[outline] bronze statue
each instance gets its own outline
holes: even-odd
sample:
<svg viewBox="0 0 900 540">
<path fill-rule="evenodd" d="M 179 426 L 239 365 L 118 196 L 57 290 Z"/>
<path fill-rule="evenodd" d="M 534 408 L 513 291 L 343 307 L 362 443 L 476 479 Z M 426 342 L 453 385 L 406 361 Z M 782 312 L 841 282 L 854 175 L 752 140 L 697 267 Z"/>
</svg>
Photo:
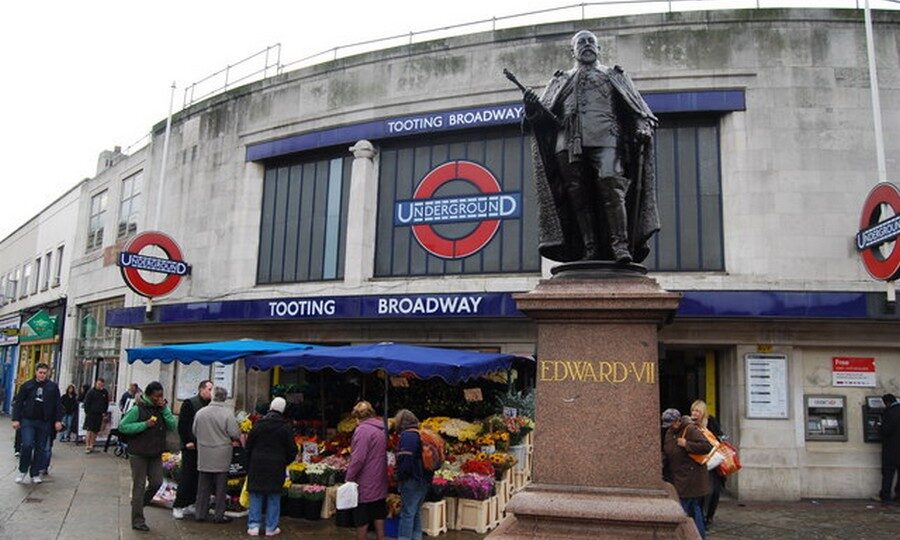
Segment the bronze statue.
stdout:
<svg viewBox="0 0 900 540">
<path fill-rule="evenodd" d="M 530 89 L 524 89 L 525 116 L 524 125 L 533 133 L 533 158 L 540 212 L 540 254 L 558 262 L 585 261 L 614 261 L 620 265 L 643 261 L 649 252 L 648 241 L 659 228 L 656 200 L 653 134 L 658 121 L 629 78 L 619 66 L 611 68 L 598 63 L 599 46 L 593 33 L 582 29 L 570 40 L 576 65 L 569 71 L 557 71 L 540 96 Z M 513 75 L 507 72 L 507 77 L 518 85 Z"/>
</svg>

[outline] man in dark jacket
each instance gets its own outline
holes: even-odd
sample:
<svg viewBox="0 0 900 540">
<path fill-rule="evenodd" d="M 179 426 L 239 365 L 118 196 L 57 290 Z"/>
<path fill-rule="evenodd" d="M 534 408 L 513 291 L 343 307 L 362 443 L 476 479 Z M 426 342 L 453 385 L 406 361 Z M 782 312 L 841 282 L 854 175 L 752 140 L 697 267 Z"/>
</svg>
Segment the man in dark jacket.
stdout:
<svg viewBox="0 0 900 540">
<path fill-rule="evenodd" d="M 132 528 L 139 531 L 149 531 L 143 512 L 143 507 L 149 504 L 161 485 L 163 476 L 161 456 L 166 446 L 166 432 L 176 430 L 176 419 L 167 405 L 162 385 L 155 381 L 150 383 L 135 404 L 121 420 L 118 431 L 128 436 L 128 448 L 133 482 L 131 502 L 131 512 Z"/>
<path fill-rule="evenodd" d="M 107 413 L 110 400 L 109 392 L 104 387 L 106 381 L 102 378 L 98 378 L 95 382 L 94 387 L 89 390 L 85 395 L 83 404 L 85 412 L 84 428 L 87 432 L 85 453 L 92 453 L 97 436 L 101 428 L 104 415 Z"/>
<path fill-rule="evenodd" d="M 203 380 L 197 388 L 197 395 L 181 402 L 181 409 L 178 413 L 178 435 L 181 440 L 181 477 L 178 482 L 178 490 L 175 494 L 175 501 L 172 505 L 172 516 L 176 519 L 184 519 L 184 514 L 194 514 L 194 502 L 197 498 L 197 440 L 194 436 L 194 417 L 200 409 L 207 406 L 212 398 L 213 383 L 209 380 Z"/>
<path fill-rule="evenodd" d="M 893 500 L 900 500 L 900 488 L 896 490 L 896 495 L 892 498 L 895 477 L 900 471 L 900 404 L 894 395 L 889 393 L 881 397 L 886 408 L 883 414 L 880 432 L 882 439 L 882 485 L 880 495 L 881 501 L 887 503 Z"/>
<path fill-rule="evenodd" d="M 693 460 L 689 454 L 706 454 L 712 450 L 712 445 L 694 424 L 690 416 L 684 416 L 679 420 L 673 423 L 666 432 L 663 444 L 663 453 L 664 467 L 669 469 L 671 476 L 671 482 L 675 488 L 686 514 L 693 519 L 701 538 L 706 538 L 704 519 L 702 512 L 703 497 L 710 493 L 709 475 L 706 466 Z"/>
<path fill-rule="evenodd" d="M 272 536 L 279 533 L 280 500 L 285 476 L 285 469 L 297 456 L 297 447 L 290 424 L 284 419 L 283 414 L 286 404 L 284 398 L 277 397 L 272 400 L 269 412 L 254 425 L 247 438 L 246 447 L 248 466 L 247 488 L 250 498 L 250 504 L 248 516 L 248 533 L 252 536 L 260 535 L 262 509 L 265 504 L 265 536 Z"/>
<path fill-rule="evenodd" d="M 46 469 L 46 459 L 49 449 L 49 440 L 55 432 L 61 431 L 63 412 L 58 385 L 48 379 L 49 368 L 47 364 L 41 363 L 36 366 L 35 377 L 21 386 L 13 401 L 12 427 L 16 430 L 20 430 L 21 436 L 19 471 L 15 478 L 16 483 L 28 483 L 29 471 L 31 482 L 42 483 L 40 471 Z"/>
</svg>

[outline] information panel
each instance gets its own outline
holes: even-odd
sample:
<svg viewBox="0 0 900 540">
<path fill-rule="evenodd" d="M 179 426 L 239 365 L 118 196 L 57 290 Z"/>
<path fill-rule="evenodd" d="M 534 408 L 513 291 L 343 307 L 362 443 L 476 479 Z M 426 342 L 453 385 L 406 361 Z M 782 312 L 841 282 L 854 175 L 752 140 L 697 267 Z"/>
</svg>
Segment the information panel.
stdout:
<svg viewBox="0 0 900 540">
<path fill-rule="evenodd" d="M 749 354 L 745 356 L 747 399 L 747 418 L 788 419 L 788 411 L 787 355 L 778 354 Z"/>
</svg>

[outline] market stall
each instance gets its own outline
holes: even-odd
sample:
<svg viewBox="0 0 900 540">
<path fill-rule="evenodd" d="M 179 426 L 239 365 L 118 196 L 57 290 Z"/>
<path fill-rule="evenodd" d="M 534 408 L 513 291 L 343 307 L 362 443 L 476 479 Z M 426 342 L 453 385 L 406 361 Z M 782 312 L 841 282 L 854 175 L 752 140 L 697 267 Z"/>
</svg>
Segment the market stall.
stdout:
<svg viewBox="0 0 900 540">
<path fill-rule="evenodd" d="M 392 411 L 387 398 L 400 403 L 409 393 L 420 399 L 420 403 L 404 403 L 408 409 L 433 412 L 454 407 L 467 418 L 434 415 L 422 420 L 422 428 L 440 434 L 447 442 L 447 458 L 437 472 L 424 511 L 426 533 L 438 534 L 449 529 L 465 529 L 484 532 L 498 524 L 512 492 L 530 482 L 531 460 L 530 434 L 533 428 L 533 393 L 512 393 L 509 375 L 515 363 L 533 363 L 531 359 L 496 353 L 486 353 L 389 343 L 288 351 L 248 357 L 245 362 L 246 368 L 264 370 L 278 367 L 286 371 L 294 370 L 375 373 L 384 381 L 382 412 Z M 283 514 L 290 517 L 329 518 L 335 514 L 338 524 L 348 524 L 347 514 L 334 511 L 334 497 L 349 464 L 350 441 L 357 422 L 348 415 L 324 435 L 307 433 L 297 435 L 298 461 L 289 467 L 289 477 L 286 481 Z M 396 515 L 401 506 L 394 481 L 388 501 L 389 515 Z M 399 438 L 396 433 L 389 436 L 389 464 L 393 461 Z M 451 397 L 434 402 L 438 385 Z M 502 388 L 503 393 L 493 392 L 486 396 L 484 385 Z M 460 403 L 476 404 L 461 410 Z M 391 530 L 392 520 L 388 519 L 387 530 Z"/>
</svg>

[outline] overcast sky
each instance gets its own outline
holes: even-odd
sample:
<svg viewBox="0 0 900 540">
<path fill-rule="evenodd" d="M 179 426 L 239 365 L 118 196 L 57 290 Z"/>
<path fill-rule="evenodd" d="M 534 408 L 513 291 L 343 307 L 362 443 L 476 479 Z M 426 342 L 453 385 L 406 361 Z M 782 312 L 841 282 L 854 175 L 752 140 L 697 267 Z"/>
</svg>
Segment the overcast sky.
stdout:
<svg viewBox="0 0 900 540">
<path fill-rule="evenodd" d="M 0 8 L 0 53 L 4 72 L 0 89 L 0 159 L 3 190 L 0 195 L 0 240 L 83 179 L 94 175 L 98 152 L 118 145 L 124 148 L 137 141 L 167 114 L 171 82 L 177 82 L 176 107 L 181 104 L 184 86 L 274 43 L 281 43 L 283 63 L 341 44 L 553 6 L 573 5 L 573 0 L 456 0 L 448 2 L 402 0 L 310 2 L 265 0 L 160 0 L 142 3 L 104 0 L 60 1 L 32 0 L 25 2 L 5 1 Z M 735 1 L 745 6 L 755 1 Z M 818 2 L 796 2 L 807 6 Z"/>
</svg>

